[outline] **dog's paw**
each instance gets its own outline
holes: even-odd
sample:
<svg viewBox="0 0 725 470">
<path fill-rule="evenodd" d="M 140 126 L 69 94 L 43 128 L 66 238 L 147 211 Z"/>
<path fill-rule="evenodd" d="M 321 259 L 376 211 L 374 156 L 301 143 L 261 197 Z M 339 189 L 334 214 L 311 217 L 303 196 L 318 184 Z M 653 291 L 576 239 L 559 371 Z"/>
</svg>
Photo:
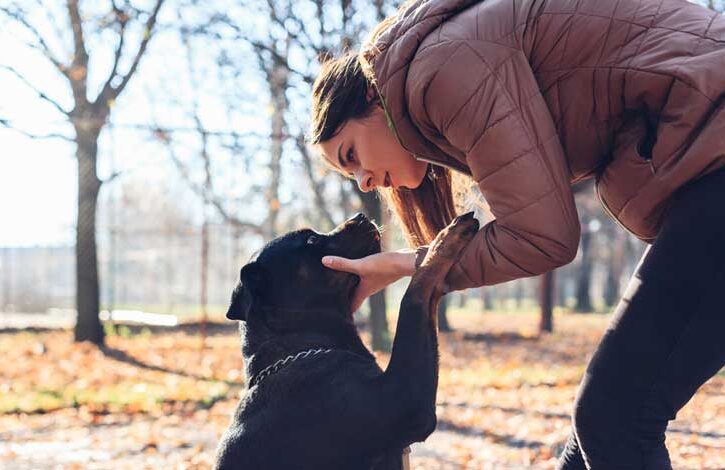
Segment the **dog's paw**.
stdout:
<svg viewBox="0 0 725 470">
<path fill-rule="evenodd" d="M 468 243 L 478 231 L 479 227 L 479 221 L 473 217 L 473 212 L 468 212 L 457 217 L 445 228 L 439 233 L 431 243 L 425 258 L 420 266 L 434 267 L 439 265 L 442 267 L 446 266 L 450 267 L 460 256 L 463 250 Z"/>
</svg>

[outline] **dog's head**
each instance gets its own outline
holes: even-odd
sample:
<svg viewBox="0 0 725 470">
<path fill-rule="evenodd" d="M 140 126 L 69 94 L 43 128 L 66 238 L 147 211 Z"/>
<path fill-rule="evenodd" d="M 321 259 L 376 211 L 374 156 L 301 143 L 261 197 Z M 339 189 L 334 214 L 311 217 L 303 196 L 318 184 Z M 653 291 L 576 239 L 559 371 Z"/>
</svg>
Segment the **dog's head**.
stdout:
<svg viewBox="0 0 725 470">
<path fill-rule="evenodd" d="M 332 309 L 349 312 L 351 297 L 360 280 L 359 276 L 325 267 L 320 261 L 323 256 L 331 255 L 354 259 L 380 252 L 380 234 L 377 227 L 362 214 L 357 214 L 328 233 L 320 233 L 307 228 L 292 232 L 271 241 L 262 248 L 258 255 L 241 269 L 239 281 L 233 292 L 230 306 L 226 315 L 228 319 L 247 321 L 256 307 L 268 307 L 299 310 Z"/>
</svg>

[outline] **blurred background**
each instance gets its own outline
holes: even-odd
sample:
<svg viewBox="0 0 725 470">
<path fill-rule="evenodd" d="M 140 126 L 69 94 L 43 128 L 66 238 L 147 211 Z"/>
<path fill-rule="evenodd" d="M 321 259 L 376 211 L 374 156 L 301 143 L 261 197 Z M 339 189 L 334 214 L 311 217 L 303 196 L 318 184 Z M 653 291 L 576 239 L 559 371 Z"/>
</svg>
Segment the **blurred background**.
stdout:
<svg viewBox="0 0 725 470">
<path fill-rule="evenodd" d="M 209 468 L 217 441 L 244 387 L 237 326 L 222 317 L 241 268 L 252 253 L 277 235 L 306 225 L 325 232 L 359 211 L 385 226 L 383 241 L 386 251 L 405 247 L 400 231 L 375 193 L 362 194 L 354 183 L 326 170 L 304 141 L 312 83 L 322 60 L 358 45 L 375 24 L 393 12 L 400 2 L 379 0 L 209 1 L 185 0 L 0 0 L 0 318 L 0 353 L 6 362 L 0 370 L 0 468 L 142 468 L 146 466 Z M 590 181 L 574 187 L 583 233 L 575 262 L 544 276 L 450 294 L 441 304 L 441 383 L 438 430 L 426 443 L 413 446 L 413 468 L 552 468 L 569 430 L 570 408 L 581 373 L 646 246 L 603 213 Z M 721 372 L 699 392 L 667 434 L 676 468 L 725 468 L 725 378 Z M 403 279 L 368 300 L 355 316 L 362 336 L 384 366 L 389 356 L 399 301 L 409 279 Z M 474 200 L 464 209 L 475 210 L 482 223 L 490 217 Z M 702 3 L 722 12 L 723 2 Z"/>
</svg>

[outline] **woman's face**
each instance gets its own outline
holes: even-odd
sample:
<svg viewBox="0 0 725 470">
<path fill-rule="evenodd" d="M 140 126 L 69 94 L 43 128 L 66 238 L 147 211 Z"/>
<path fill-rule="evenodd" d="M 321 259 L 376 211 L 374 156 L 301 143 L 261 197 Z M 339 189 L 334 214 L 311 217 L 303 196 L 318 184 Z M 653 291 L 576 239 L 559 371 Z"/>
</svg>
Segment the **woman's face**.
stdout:
<svg viewBox="0 0 725 470">
<path fill-rule="evenodd" d="M 383 109 L 378 105 L 374 105 L 372 114 L 365 118 L 348 120 L 334 137 L 318 144 L 323 156 L 335 169 L 343 174 L 355 178 L 362 192 L 367 192 L 377 187 L 384 187 L 388 185 L 395 187 L 417 188 L 422 182 L 427 170 L 427 163 L 417 160 L 400 145 L 392 131 L 387 125 L 386 118 Z"/>
</svg>

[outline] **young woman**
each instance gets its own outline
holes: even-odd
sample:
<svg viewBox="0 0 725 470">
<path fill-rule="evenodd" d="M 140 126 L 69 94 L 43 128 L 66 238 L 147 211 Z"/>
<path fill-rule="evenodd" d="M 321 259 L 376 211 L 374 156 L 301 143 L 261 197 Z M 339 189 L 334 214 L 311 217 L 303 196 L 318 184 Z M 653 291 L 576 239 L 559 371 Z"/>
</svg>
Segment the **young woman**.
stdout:
<svg viewBox="0 0 725 470">
<path fill-rule="evenodd" d="M 357 308 L 366 297 L 415 270 L 431 240 L 455 215 L 451 185 L 452 170 L 474 178 L 496 218 L 481 229 L 447 277 L 446 292 L 488 285 L 543 273 L 570 262 L 576 254 L 581 233 L 570 184 L 595 177 L 598 196 L 607 212 L 622 226 L 649 245 L 581 382 L 573 412 L 573 430 L 558 464 L 560 469 L 671 469 L 665 442 L 665 427 L 701 385 L 725 365 L 725 315 L 720 297 L 725 278 L 725 17 L 683 0 L 453 0 L 415 1 L 404 4 L 397 14 L 378 25 L 357 55 L 349 53 L 324 64 L 314 85 L 310 139 L 330 166 L 355 179 L 363 191 L 377 190 L 393 209 L 415 250 L 383 253 L 358 260 L 322 259 L 331 268 L 358 273 L 362 278 L 352 305 Z"/>
</svg>

